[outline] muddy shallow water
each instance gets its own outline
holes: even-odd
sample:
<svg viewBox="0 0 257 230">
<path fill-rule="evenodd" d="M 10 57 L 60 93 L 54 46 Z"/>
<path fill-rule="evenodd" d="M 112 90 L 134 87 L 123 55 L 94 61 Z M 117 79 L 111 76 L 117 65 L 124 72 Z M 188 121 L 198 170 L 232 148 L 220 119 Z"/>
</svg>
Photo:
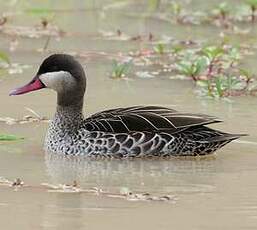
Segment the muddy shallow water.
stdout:
<svg viewBox="0 0 257 230">
<path fill-rule="evenodd" d="M 0 211 L 1 229 L 12 229 L 124 229 L 205 229 L 256 229 L 257 225 L 257 136 L 256 132 L 257 98 L 249 96 L 228 100 L 211 100 L 198 97 L 191 81 L 172 80 L 164 76 L 148 79 L 142 79 L 134 77 L 130 80 L 114 80 L 109 78 L 110 62 L 102 58 L 80 59 L 86 66 L 88 78 L 88 88 L 85 99 L 85 114 L 91 114 L 105 109 L 123 106 L 155 104 L 165 106 L 184 111 L 210 114 L 218 117 L 226 122 L 211 126 L 232 133 L 248 133 L 249 135 L 224 147 L 213 156 L 207 158 L 159 160 L 116 160 L 92 161 L 76 158 L 63 158 L 45 154 L 42 147 L 48 123 L 33 123 L 10 125 L 0 123 L 0 131 L 24 137 L 26 139 L 15 142 L 0 142 L 0 176 L 12 180 L 20 178 L 31 187 L 14 188 L 6 186 L 0 186 Z M 196 39 L 217 38 L 216 28 L 210 27 L 197 27 L 195 34 L 193 28 L 178 26 L 169 31 L 166 22 L 155 21 L 124 15 L 117 10 L 106 11 L 111 15 L 103 20 L 97 5 L 89 4 L 87 12 L 63 12 L 65 20 L 57 19 L 59 25 L 74 32 L 81 32 L 76 36 L 66 37 L 58 41 L 53 39 L 49 45 L 49 53 L 59 51 L 103 51 L 111 53 L 136 49 L 142 45 L 140 42 L 96 39 L 97 30 L 109 30 L 121 27 L 129 34 L 144 33 L 155 31 L 171 35 L 178 39 L 186 38 Z M 20 118 L 30 113 L 24 107 L 31 108 L 41 115 L 51 118 L 55 109 L 55 92 L 44 90 L 18 97 L 8 97 L 8 91 L 30 80 L 35 72 L 44 55 L 35 50 L 44 45 L 46 38 L 35 39 L 21 38 L 16 51 L 11 53 L 12 61 L 31 66 L 22 73 L 2 76 L 0 80 L 0 117 L 9 117 Z M 41 183 L 60 184 L 71 184 L 75 179 L 81 188 L 97 187 L 109 192 L 118 192 L 124 188 L 134 192 L 148 193 L 156 195 L 173 195 L 175 199 L 167 202 L 151 201 L 131 201 L 94 194 L 49 192 L 41 187 Z M 1 35 L 1 49 L 7 50 L 9 38 Z M 28 23 L 29 16 L 18 16 L 13 23 L 18 23 L 20 18 L 25 19 L 19 23 Z M 254 58 L 248 60 L 251 69 L 256 70 Z M 251 38 L 252 34 L 245 38 L 235 37 L 235 40 Z M 74 15 L 80 19 L 81 25 L 74 19 Z M 82 21 L 89 22 L 85 25 Z M 202 1 L 196 1 L 199 5 Z"/>
</svg>

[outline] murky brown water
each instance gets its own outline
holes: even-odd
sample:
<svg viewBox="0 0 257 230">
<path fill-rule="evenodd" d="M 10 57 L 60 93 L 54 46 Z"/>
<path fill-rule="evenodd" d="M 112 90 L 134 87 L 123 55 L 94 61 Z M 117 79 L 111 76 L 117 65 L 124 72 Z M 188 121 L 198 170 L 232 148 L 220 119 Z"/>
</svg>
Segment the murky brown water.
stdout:
<svg viewBox="0 0 257 230">
<path fill-rule="evenodd" d="M 234 98 L 231 102 L 223 100 L 219 101 L 204 99 L 197 96 L 191 81 L 170 80 L 167 76 L 149 79 L 115 80 L 111 79 L 106 75 L 110 69 L 110 62 L 102 58 L 92 58 L 87 61 L 81 60 L 86 66 L 88 77 L 88 87 L 84 112 L 91 114 L 104 109 L 139 104 L 146 105 L 150 104 L 161 105 L 184 111 L 199 112 L 218 116 L 225 121 L 215 127 L 234 133 L 248 133 L 250 136 L 228 145 L 217 153 L 213 158 L 193 159 L 109 161 L 87 161 L 80 159 L 66 159 L 45 155 L 42 149 L 44 137 L 47 127 L 47 123 L 32 123 L 12 126 L 0 123 L 0 133 L 10 133 L 25 137 L 24 140 L 13 143 L 0 142 L 0 176 L 13 180 L 19 178 L 32 187 L 25 187 L 17 190 L 7 187 L 0 187 L 0 211 L 1 229 L 123 229 L 216 229 L 256 229 L 257 225 L 257 136 L 256 132 L 257 98 L 251 97 Z M 104 19 L 98 8 L 104 4 L 84 3 L 73 4 L 68 2 L 62 8 L 85 8 L 89 10 L 78 12 L 63 12 L 57 15 L 57 23 L 67 30 L 79 33 L 78 35 L 64 38 L 59 41 L 51 40 L 49 47 L 50 52 L 63 51 L 103 51 L 113 53 L 120 51 L 134 50 L 143 45 L 138 42 L 119 41 L 96 39 L 98 30 L 115 30 L 119 28 L 131 35 L 141 33 L 156 32 L 172 36 L 178 39 L 217 39 L 216 29 L 212 27 L 197 27 L 193 28 L 180 26 L 169 28 L 167 23 L 128 15 L 134 7 L 128 6 L 126 12 L 115 9 L 107 11 Z M 31 108 L 40 114 L 51 117 L 55 109 L 55 93 L 47 90 L 18 97 L 8 97 L 8 91 L 32 78 L 43 55 L 35 50 L 44 46 L 45 39 L 30 39 L 24 38 L 19 40 L 18 49 L 11 54 L 13 62 L 31 65 L 32 67 L 19 74 L 4 76 L 0 78 L 0 117 L 11 117 L 20 118 L 27 114 L 25 107 Z M 118 191 L 124 187 L 136 192 L 147 192 L 153 194 L 167 194 L 176 196 L 176 202 L 151 202 L 139 201 L 135 202 L 103 196 L 69 193 L 51 193 L 39 186 L 44 182 L 55 184 L 62 183 L 72 183 L 75 179 L 82 188 L 98 187 L 108 191 Z M 27 25 L 31 17 L 19 14 L 12 23 Z M 1 35 L 0 49 L 7 50 L 9 38 Z M 250 68 L 256 71 L 255 60 L 249 58 Z M 252 34 L 246 37 L 235 36 L 235 40 L 251 38 Z M 200 5 L 206 1 L 192 1 Z"/>
</svg>

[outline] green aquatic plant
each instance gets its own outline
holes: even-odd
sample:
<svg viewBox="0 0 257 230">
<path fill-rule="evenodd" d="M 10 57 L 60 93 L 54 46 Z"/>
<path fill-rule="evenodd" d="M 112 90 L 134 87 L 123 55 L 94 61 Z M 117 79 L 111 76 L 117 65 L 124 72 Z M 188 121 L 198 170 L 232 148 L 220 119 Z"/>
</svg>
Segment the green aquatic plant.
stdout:
<svg viewBox="0 0 257 230">
<path fill-rule="evenodd" d="M 212 97 L 213 93 L 211 80 L 207 79 L 202 79 L 204 80 L 199 80 L 197 81 L 197 85 L 199 86 L 201 90 L 200 91 L 201 93 Z"/>
<path fill-rule="evenodd" d="M 224 49 L 222 47 L 216 46 L 208 46 L 204 47 L 201 51 L 203 55 L 207 57 L 210 61 L 210 62 L 215 60 L 217 58 L 223 54 L 224 54 Z"/>
<path fill-rule="evenodd" d="M 7 53 L 6 53 L 2 51 L 0 51 L 0 62 L 8 64 L 10 64 L 10 59 Z"/>
<path fill-rule="evenodd" d="M 154 46 L 153 50 L 154 48 L 154 50 L 157 54 L 161 54 L 161 55 L 165 53 L 165 45 L 163 43 L 159 43 L 155 46 Z"/>
<path fill-rule="evenodd" d="M 218 98 L 232 96 L 236 96 L 251 93 L 254 80 L 253 75 L 244 69 L 240 69 L 240 61 L 243 55 L 242 51 L 239 46 L 233 46 L 225 43 L 220 45 L 210 45 L 196 48 L 192 47 L 186 47 L 175 56 L 173 54 L 173 59 L 175 62 L 176 71 L 180 74 L 190 77 L 196 82 L 199 87 L 201 92 L 205 95 Z"/>
<path fill-rule="evenodd" d="M 170 4 L 170 10 L 171 14 L 176 18 L 174 19 L 178 22 L 176 23 L 180 23 L 182 18 L 182 13 L 183 9 L 181 3 L 173 1 Z"/>
<path fill-rule="evenodd" d="M 171 1 L 170 7 L 171 11 L 176 17 L 180 16 L 180 15 L 182 11 L 182 5 L 180 3 L 173 1 L 172 3 Z"/>
<path fill-rule="evenodd" d="M 250 90 L 251 92 L 250 85 L 253 80 L 253 74 L 249 71 L 245 69 L 241 69 L 243 68 L 239 69 L 240 76 L 242 77 L 245 82 L 245 86 L 244 89 L 246 90 Z"/>
<path fill-rule="evenodd" d="M 180 53 L 183 49 L 183 46 L 179 45 L 174 45 L 173 47 L 172 45 L 171 52 L 171 53 L 176 55 Z"/>
<path fill-rule="evenodd" d="M 242 31 L 236 26 L 237 22 L 242 21 L 247 21 L 245 20 L 251 13 L 251 20 L 253 23 L 256 19 L 257 4 L 257 0 L 243 0 L 246 2 L 243 4 L 236 4 L 236 6 L 226 1 L 221 2 L 217 5 L 211 10 L 206 12 L 200 9 L 194 12 L 188 12 L 188 7 L 184 7 L 184 4 L 179 1 L 174 1 L 148 0 L 148 11 L 152 12 L 156 12 L 157 10 L 161 10 L 162 15 L 160 18 L 171 21 L 176 21 L 177 23 L 188 24 L 199 24 L 208 23 L 220 27 L 222 26 L 234 32 Z M 219 18 L 219 21 L 215 20 Z M 249 10 L 251 11 L 249 14 Z"/>
<path fill-rule="evenodd" d="M 205 56 L 208 60 L 208 71 L 207 76 L 210 77 L 212 75 L 213 71 L 214 68 L 217 61 L 218 57 L 222 56 L 224 53 L 224 51 L 222 47 L 216 46 L 205 46 L 201 51 L 202 55 Z"/>
<path fill-rule="evenodd" d="M 184 22 L 184 17 L 188 16 L 187 15 L 187 12 L 185 12 L 185 8 L 183 6 L 180 1 L 162 1 L 164 2 L 163 7 L 159 7 L 162 9 L 162 16 L 159 17 L 162 18 L 170 22 L 174 22 L 183 24 L 186 23 L 191 23 L 188 21 Z"/>
<path fill-rule="evenodd" d="M 224 75 L 220 75 L 215 78 L 215 90 L 213 93 L 218 95 L 218 97 L 230 96 L 233 92 L 235 90 L 240 90 L 241 82 L 237 77 L 229 75 L 228 76 Z"/>
<path fill-rule="evenodd" d="M 55 14 L 53 10 L 52 9 L 44 8 L 28 8 L 30 9 L 26 9 L 25 12 L 29 15 L 41 18 L 41 23 L 44 29 L 45 28 L 48 26 L 49 22 L 51 22 L 55 16 Z"/>
<path fill-rule="evenodd" d="M 32 15 L 37 15 L 38 17 L 38 15 L 42 16 L 46 16 L 52 13 L 53 11 L 51 9 L 47 8 L 28 8 L 30 9 L 26 9 L 25 12 Z"/>
<path fill-rule="evenodd" d="M 0 141 L 15 141 L 20 140 L 25 138 L 15 136 L 15 135 L 1 134 L 0 135 Z"/>
<path fill-rule="evenodd" d="M 148 0 L 148 12 L 153 12 L 157 11 L 160 6 L 161 0 Z"/>
<path fill-rule="evenodd" d="M 246 3 L 250 6 L 251 10 L 251 21 L 254 22 L 255 22 L 255 15 L 257 8 L 257 0 L 246 0 Z"/>
<path fill-rule="evenodd" d="M 195 61 L 191 62 L 185 61 L 180 61 L 182 62 L 178 63 L 177 68 L 180 73 L 190 77 L 195 81 L 197 81 L 199 76 L 206 68 L 208 63 L 207 64 L 207 59 L 204 57 L 198 57 Z"/>
<path fill-rule="evenodd" d="M 233 90 L 241 89 L 240 88 L 240 87 L 242 83 L 238 78 L 239 77 L 229 75 L 224 79 L 224 83 L 223 84 L 225 88 L 228 92 L 229 93 Z"/>
<path fill-rule="evenodd" d="M 228 61 L 230 62 L 230 66 L 233 67 L 233 65 L 237 63 L 240 60 L 241 56 L 240 51 L 238 47 L 231 47 L 233 48 L 229 49 L 227 56 Z"/>
<path fill-rule="evenodd" d="M 219 76 L 215 78 L 215 88 L 217 93 L 219 97 L 223 97 L 224 93 L 224 89 L 223 84 L 222 77 Z"/>
<path fill-rule="evenodd" d="M 213 13 L 217 15 L 224 21 L 227 19 L 228 15 L 230 12 L 229 6 L 227 2 L 222 2 L 214 9 Z"/>
<path fill-rule="evenodd" d="M 250 75 L 247 71 L 243 70 L 239 71 L 238 65 L 241 58 L 241 56 L 239 48 L 226 45 L 224 46 L 209 46 L 202 49 L 202 54 L 208 58 L 208 71 L 206 75 L 207 79 L 205 86 L 206 90 L 208 94 L 214 97 L 224 97 L 234 95 L 238 95 L 246 92 L 247 88 L 242 85 L 250 85 Z M 242 79 L 240 75 L 244 74 L 246 80 Z M 237 73 L 240 72 L 241 74 Z"/>
<path fill-rule="evenodd" d="M 122 78 L 129 73 L 130 70 L 132 65 L 132 60 L 124 62 L 118 62 L 117 60 L 113 60 L 111 75 L 112 78 Z"/>
<path fill-rule="evenodd" d="M 224 79 L 223 76 L 217 76 L 214 81 L 210 80 L 211 79 L 203 81 L 202 82 L 204 86 L 207 92 L 208 96 L 215 97 L 220 97 L 220 98 L 224 96 L 225 89 L 223 79 Z"/>
<path fill-rule="evenodd" d="M 242 90 L 242 82 L 237 78 L 239 77 L 228 75 L 219 75 L 211 79 L 209 79 L 201 80 L 197 81 L 197 85 L 201 87 L 201 89 L 202 93 L 207 95 L 211 97 L 219 98 L 231 96 L 237 92 L 241 92 Z"/>
<path fill-rule="evenodd" d="M 7 53 L 6 53 L 2 51 L 0 51 L 0 76 L 4 75 L 4 73 L 5 75 L 7 71 L 10 70 L 11 64 L 10 59 Z"/>
</svg>

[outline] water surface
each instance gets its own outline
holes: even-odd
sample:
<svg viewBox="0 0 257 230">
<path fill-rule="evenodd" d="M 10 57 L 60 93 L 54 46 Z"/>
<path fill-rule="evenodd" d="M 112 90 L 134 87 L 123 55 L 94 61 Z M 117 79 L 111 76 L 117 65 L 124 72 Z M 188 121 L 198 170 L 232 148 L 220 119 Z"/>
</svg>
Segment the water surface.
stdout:
<svg viewBox="0 0 257 230">
<path fill-rule="evenodd" d="M 10 179 L 20 178 L 29 186 L 15 190 L 9 187 L 0 186 L 0 213 L 2 229 L 111 229 L 115 228 L 130 229 L 201 229 L 205 230 L 218 229 L 257 229 L 257 149 L 256 98 L 248 96 L 240 98 L 234 98 L 230 101 L 223 100 L 217 101 L 198 97 L 191 81 L 172 80 L 165 76 L 149 79 L 142 79 L 134 77 L 130 81 L 109 79 L 110 63 L 109 59 L 93 57 L 87 60 L 81 59 L 87 71 L 88 81 L 88 88 L 85 99 L 85 114 L 89 115 L 104 109 L 136 105 L 160 105 L 183 111 L 210 114 L 218 117 L 226 122 L 211 126 L 232 133 L 246 133 L 250 135 L 228 145 L 211 157 L 191 159 L 151 160 L 116 160 L 92 161 L 76 158 L 63 158 L 45 154 L 42 147 L 48 123 L 33 123 L 14 125 L 0 124 L 0 132 L 16 134 L 26 139 L 13 143 L 0 143 L 0 176 Z M 62 7 L 68 9 L 81 8 L 85 11 L 69 11 L 61 12 L 57 19 L 59 25 L 76 34 L 58 40 L 52 39 L 49 45 L 49 53 L 60 51 L 103 51 L 111 54 L 121 51 L 135 50 L 144 45 L 137 41 L 120 41 L 97 38 L 100 30 L 115 30 L 119 28 L 131 35 L 153 32 L 172 36 L 178 39 L 207 39 L 214 40 L 218 38 L 217 29 L 211 26 L 198 27 L 176 26 L 170 29 L 167 22 L 154 19 L 131 16 L 139 8 L 128 5 L 125 11 L 110 8 L 103 19 L 100 8 L 105 4 L 113 1 L 105 1 L 101 4 L 67 4 Z M 50 118 L 55 110 L 55 93 L 48 90 L 44 90 L 18 97 L 8 97 L 8 91 L 30 80 L 35 73 L 42 59 L 47 53 L 41 54 L 35 50 L 44 46 L 46 38 L 34 39 L 20 38 L 17 50 L 11 54 L 13 62 L 31 65 L 22 74 L 4 75 L 0 82 L 0 117 L 9 117 L 20 118 L 28 114 L 25 107 L 31 108 L 40 114 Z M 123 199 L 107 197 L 103 195 L 66 193 L 52 193 L 42 188 L 41 183 L 61 184 L 71 184 L 75 179 L 82 188 L 98 187 L 110 192 L 118 192 L 123 188 L 136 192 L 145 192 L 158 195 L 175 195 L 176 202 L 152 202 L 140 201 L 134 202 Z M 17 15 L 12 24 L 35 24 L 28 15 Z M 7 50 L 10 38 L 1 35 L 1 49 Z M 251 69 L 256 70 L 254 57 L 250 57 L 247 62 Z M 206 7 L 205 1 L 195 1 L 199 6 Z M 235 41 L 248 38 L 235 37 Z M 145 2 L 141 1 L 141 8 Z M 53 8 L 60 7 L 53 4 Z M 253 34 L 248 35 L 249 40 Z"/>
</svg>

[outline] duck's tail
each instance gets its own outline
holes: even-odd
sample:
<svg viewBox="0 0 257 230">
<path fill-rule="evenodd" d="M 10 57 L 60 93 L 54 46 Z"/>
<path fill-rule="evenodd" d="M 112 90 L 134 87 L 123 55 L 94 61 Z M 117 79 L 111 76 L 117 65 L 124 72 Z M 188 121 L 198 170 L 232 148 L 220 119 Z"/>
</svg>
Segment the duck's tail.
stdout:
<svg viewBox="0 0 257 230">
<path fill-rule="evenodd" d="M 206 141 L 210 143 L 215 142 L 229 142 L 237 139 L 244 136 L 248 136 L 248 134 L 236 134 L 222 133 L 222 135 L 213 137 L 210 138 L 205 140 Z"/>
<path fill-rule="evenodd" d="M 243 136 L 247 136 L 247 134 L 232 134 L 216 131 L 216 135 L 197 141 L 198 142 L 197 147 L 195 150 L 197 154 L 195 155 L 207 155 L 213 153 L 217 150 L 223 147 L 227 144 L 234 140 L 235 140 Z"/>
</svg>

